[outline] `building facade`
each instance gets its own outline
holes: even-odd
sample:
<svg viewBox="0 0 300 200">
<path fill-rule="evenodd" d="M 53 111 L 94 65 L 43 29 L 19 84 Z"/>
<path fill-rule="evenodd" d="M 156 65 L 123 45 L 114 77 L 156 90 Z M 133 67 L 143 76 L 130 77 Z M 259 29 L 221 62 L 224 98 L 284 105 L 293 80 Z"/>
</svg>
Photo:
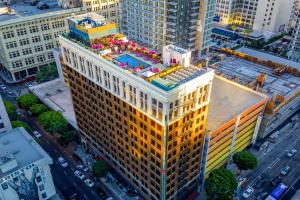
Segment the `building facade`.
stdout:
<svg viewBox="0 0 300 200">
<path fill-rule="evenodd" d="M 11 130 L 12 128 L 10 121 L 10 120 L 6 111 L 3 101 L 1 97 L 1 94 L 0 97 L 0 134 L 5 132 Z"/>
<path fill-rule="evenodd" d="M 294 4 L 295 0 L 274 0 L 270 1 L 260 0 L 222 0 L 217 0 L 216 7 L 216 15 L 220 17 L 220 24 L 225 25 L 233 24 L 250 29 L 255 31 L 262 32 L 271 32 L 276 33 L 290 30 L 289 29 L 289 26 L 292 15 L 295 9 Z"/>
<path fill-rule="evenodd" d="M 288 58 L 291 60 L 298 62 L 300 62 L 300 15 L 299 13 L 297 20 L 293 33 L 292 40 L 291 39 L 290 49 L 288 53 Z"/>
<path fill-rule="evenodd" d="M 56 193 L 49 165 L 53 163 L 51 158 L 25 130 L 24 128 L 17 128 L 0 134 L 0 159 L 1 157 L 0 166 L 0 198 L 3 200 L 30 200 L 34 199 L 43 200 L 51 199 Z"/>
<path fill-rule="evenodd" d="M 59 38 L 62 45 L 63 67 L 65 77 L 70 88 L 77 124 L 83 136 L 83 141 L 93 153 L 99 154 L 108 162 L 125 178 L 147 199 L 182 199 L 193 189 L 197 186 L 197 181 L 199 173 L 204 134 L 206 126 L 207 114 L 213 71 L 208 71 L 189 65 L 191 52 L 171 45 L 164 50 L 169 59 L 164 59 L 164 63 L 149 61 L 142 47 L 131 48 L 132 43 L 123 36 L 117 34 L 111 35 L 106 32 L 112 32 L 112 25 L 93 15 L 76 16 L 71 24 L 87 16 L 98 25 L 90 26 L 85 20 L 76 31 L 79 35 L 74 32 Z M 96 41 L 92 46 L 98 45 L 97 49 L 81 47 L 83 43 L 74 43 L 74 39 L 78 41 L 87 33 L 91 33 L 89 42 Z M 122 53 L 117 50 L 117 44 L 121 45 Z M 92 37 L 96 35 L 101 35 L 100 39 Z M 107 44 L 107 40 L 114 43 L 114 45 Z M 140 63 L 136 67 L 134 63 Z M 121 38 L 116 42 L 117 37 Z"/>
<path fill-rule="evenodd" d="M 210 43 L 211 26 L 214 15 L 215 4 L 215 0 L 207 0 L 203 1 L 197 0 L 190 0 L 186 1 L 174 0 L 168 1 L 164 0 L 154 1 L 140 1 L 124 0 L 121 5 L 122 13 L 122 32 L 130 39 L 140 44 L 155 50 L 162 50 L 163 46 L 170 44 L 174 44 L 183 48 L 190 49 L 194 52 L 195 55 L 199 55 L 209 47 Z"/>
</svg>

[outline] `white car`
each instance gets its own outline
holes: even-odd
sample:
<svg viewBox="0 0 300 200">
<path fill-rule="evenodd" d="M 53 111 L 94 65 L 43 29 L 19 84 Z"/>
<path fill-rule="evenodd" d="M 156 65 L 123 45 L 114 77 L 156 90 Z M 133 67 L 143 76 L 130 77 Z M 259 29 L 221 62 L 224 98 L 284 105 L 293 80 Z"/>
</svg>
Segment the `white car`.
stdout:
<svg viewBox="0 0 300 200">
<path fill-rule="evenodd" d="M 78 170 L 75 170 L 74 175 L 79 178 L 79 179 L 84 180 L 85 176 L 85 175 Z"/>
<path fill-rule="evenodd" d="M 68 164 L 63 157 L 59 157 L 58 159 L 58 163 L 59 163 L 61 167 L 66 168 L 68 167 Z"/>
<path fill-rule="evenodd" d="M 6 86 L 2 85 L 1 88 L 2 90 L 6 90 L 7 89 Z"/>
<path fill-rule="evenodd" d="M 246 198 L 250 198 L 248 197 L 252 195 L 251 194 L 255 191 L 254 190 L 253 188 L 249 186 L 246 190 L 247 191 L 244 191 L 243 195 L 242 193 L 243 198 L 248 199 Z"/>
<path fill-rule="evenodd" d="M 93 187 L 94 185 L 94 183 L 89 179 L 85 179 L 84 181 L 87 186 L 89 187 Z"/>
<path fill-rule="evenodd" d="M 288 151 L 290 152 L 287 153 L 287 156 L 291 158 L 292 157 L 297 153 L 297 150 L 296 149 L 292 149 Z"/>
<path fill-rule="evenodd" d="M 40 133 L 37 131 L 33 131 L 33 135 L 37 138 L 38 138 L 42 137 L 41 133 Z"/>
<path fill-rule="evenodd" d="M 77 165 L 76 168 L 81 170 L 85 172 L 88 172 L 89 169 L 87 169 L 89 168 L 83 165 Z"/>
</svg>

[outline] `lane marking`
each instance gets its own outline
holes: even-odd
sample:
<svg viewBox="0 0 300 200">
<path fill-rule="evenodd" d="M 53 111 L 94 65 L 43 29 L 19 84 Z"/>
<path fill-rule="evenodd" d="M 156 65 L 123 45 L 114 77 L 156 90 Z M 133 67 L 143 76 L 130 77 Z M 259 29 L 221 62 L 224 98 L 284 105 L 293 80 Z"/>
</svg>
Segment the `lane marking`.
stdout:
<svg viewBox="0 0 300 200">
<path fill-rule="evenodd" d="M 65 173 L 63 174 L 68 175 L 66 171 L 63 172 Z"/>
<path fill-rule="evenodd" d="M 83 196 L 86 198 L 84 199 L 88 199 L 86 195 L 84 193 Z"/>
<path fill-rule="evenodd" d="M 77 185 L 74 181 L 73 184 L 74 186 L 78 186 Z"/>
<path fill-rule="evenodd" d="M 274 167 L 280 160 L 280 158 L 276 158 L 276 160 L 271 163 L 272 164 L 268 166 L 268 169 L 270 169 Z"/>
<path fill-rule="evenodd" d="M 253 186 L 254 185 L 254 181 L 255 182 L 261 178 L 261 175 L 260 177 L 261 173 L 260 175 L 255 178 L 249 185 L 249 186 Z"/>
</svg>

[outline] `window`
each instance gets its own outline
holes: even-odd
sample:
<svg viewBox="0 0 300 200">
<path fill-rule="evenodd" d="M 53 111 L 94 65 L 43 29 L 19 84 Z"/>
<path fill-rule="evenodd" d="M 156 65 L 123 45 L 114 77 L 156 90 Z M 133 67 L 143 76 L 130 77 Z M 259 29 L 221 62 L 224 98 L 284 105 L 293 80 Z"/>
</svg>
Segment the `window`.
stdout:
<svg viewBox="0 0 300 200">
<path fill-rule="evenodd" d="M 9 52 L 9 58 L 14 58 L 20 56 L 19 51 L 12 51 L 14 52 Z"/>
<path fill-rule="evenodd" d="M 20 60 L 12 62 L 13 69 L 14 68 L 16 68 L 24 66 L 23 65 L 22 61 Z"/>
<path fill-rule="evenodd" d="M 49 24 L 42 24 L 41 27 L 42 31 L 49 30 L 50 29 Z"/>
<path fill-rule="evenodd" d="M 34 48 L 36 53 L 37 52 L 43 51 L 43 46 L 41 45 L 36 46 Z"/>
<path fill-rule="evenodd" d="M 57 22 L 53 22 L 52 25 L 53 28 L 61 28 L 65 26 L 65 22 L 63 21 L 55 21 Z"/>
<path fill-rule="evenodd" d="M 14 36 L 14 35 L 13 31 L 8 31 L 3 33 L 3 38 L 5 39 L 9 38 L 13 38 Z"/>
<path fill-rule="evenodd" d="M 20 42 L 21 47 L 22 46 L 30 44 L 29 43 L 29 39 L 27 38 L 23 39 L 21 39 Z"/>
<path fill-rule="evenodd" d="M 27 32 L 26 28 L 20 28 L 22 29 L 17 29 L 17 33 L 19 37 L 20 36 L 27 34 Z"/>
<path fill-rule="evenodd" d="M 6 183 L 2 183 L 4 184 L 1 184 L 3 190 L 9 189 L 8 188 L 8 184 Z"/>
<path fill-rule="evenodd" d="M 43 36 L 44 40 L 48 40 L 52 39 L 52 38 L 51 34 L 46 34 Z"/>
<path fill-rule="evenodd" d="M 46 60 L 44 55 L 38 55 L 37 58 L 38 62 L 44 62 Z"/>
<path fill-rule="evenodd" d="M 54 53 L 50 52 L 46 55 L 48 55 L 48 58 L 49 60 L 54 58 L 53 54 Z"/>
<path fill-rule="evenodd" d="M 35 36 L 33 37 L 32 38 L 32 42 L 35 43 L 40 42 L 41 41 L 40 36 Z"/>
<path fill-rule="evenodd" d="M 46 49 L 53 49 L 54 47 L 53 43 L 49 43 L 45 45 Z"/>
<path fill-rule="evenodd" d="M 22 51 L 23 55 L 27 55 L 32 53 L 32 52 L 31 48 L 24 48 L 26 49 L 22 49 Z"/>
<path fill-rule="evenodd" d="M 29 57 L 31 58 L 26 58 L 25 61 L 26 65 L 34 64 L 35 62 L 33 57 Z"/>
<path fill-rule="evenodd" d="M 30 33 L 34 33 L 38 32 L 38 27 L 36 26 L 31 26 L 33 27 L 29 27 Z"/>
<path fill-rule="evenodd" d="M 11 41 L 13 42 L 6 43 L 7 50 L 8 49 L 17 47 L 17 45 L 16 41 Z"/>
</svg>

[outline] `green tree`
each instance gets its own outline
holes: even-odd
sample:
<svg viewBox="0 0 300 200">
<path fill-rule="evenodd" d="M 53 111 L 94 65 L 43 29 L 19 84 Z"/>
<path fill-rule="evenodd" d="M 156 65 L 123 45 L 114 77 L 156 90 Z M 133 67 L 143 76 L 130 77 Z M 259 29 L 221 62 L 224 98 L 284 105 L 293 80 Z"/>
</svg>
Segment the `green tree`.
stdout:
<svg viewBox="0 0 300 200">
<path fill-rule="evenodd" d="M 34 104 L 36 105 L 32 105 L 29 110 L 30 110 L 30 111 L 33 115 L 38 116 L 43 113 L 47 111 L 48 111 L 48 107 L 43 104 Z"/>
<path fill-rule="evenodd" d="M 232 25 L 231 27 L 232 31 L 236 32 L 235 31 L 237 30 L 237 26 L 236 25 Z"/>
<path fill-rule="evenodd" d="M 240 171 L 241 170 L 255 169 L 257 165 L 257 160 L 255 156 L 249 152 L 244 150 L 239 152 L 238 151 L 235 155 L 234 153 L 233 160 L 235 164 L 236 164 Z"/>
<path fill-rule="evenodd" d="M 65 131 L 67 132 L 62 133 L 58 140 L 59 143 L 63 145 L 68 145 L 69 143 L 75 139 L 76 135 L 76 131 L 71 130 L 69 131 Z"/>
<path fill-rule="evenodd" d="M 65 132 L 68 128 L 68 123 L 64 118 L 61 113 L 54 111 L 48 111 L 41 114 L 38 119 L 41 124 L 48 132 L 53 133 L 55 132 L 62 133 L 64 130 Z"/>
<path fill-rule="evenodd" d="M 28 93 L 26 94 L 21 96 L 17 98 L 17 102 L 20 107 L 28 110 L 30 107 L 38 103 L 39 101 L 39 99 L 37 97 L 30 93 Z"/>
<path fill-rule="evenodd" d="M 93 175 L 97 177 L 101 177 L 105 176 L 109 169 L 109 165 L 103 160 L 98 160 L 100 161 L 96 161 L 93 166 L 92 169 Z"/>
<path fill-rule="evenodd" d="M 17 117 L 16 108 L 11 102 L 7 101 L 4 100 L 4 105 L 6 109 L 8 115 L 10 119 L 11 120 L 15 120 Z"/>
<path fill-rule="evenodd" d="M 57 69 L 55 64 L 53 64 L 49 66 L 45 66 L 41 67 L 39 71 L 38 71 L 36 75 L 36 79 L 38 83 L 46 82 L 47 81 L 52 80 L 58 77 L 58 74 Z"/>
<path fill-rule="evenodd" d="M 218 168 L 220 169 L 216 169 L 211 172 L 208 178 L 205 182 L 205 190 L 207 194 L 207 196 L 209 200 L 228 200 L 232 199 L 235 191 L 237 187 L 237 183 L 236 178 L 233 173 L 229 170 L 224 168 Z"/>
<path fill-rule="evenodd" d="M 31 127 L 26 123 L 21 121 L 11 121 L 12 126 L 13 128 L 22 127 L 28 132 L 31 133 L 32 131 Z"/>
</svg>

